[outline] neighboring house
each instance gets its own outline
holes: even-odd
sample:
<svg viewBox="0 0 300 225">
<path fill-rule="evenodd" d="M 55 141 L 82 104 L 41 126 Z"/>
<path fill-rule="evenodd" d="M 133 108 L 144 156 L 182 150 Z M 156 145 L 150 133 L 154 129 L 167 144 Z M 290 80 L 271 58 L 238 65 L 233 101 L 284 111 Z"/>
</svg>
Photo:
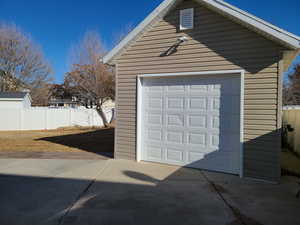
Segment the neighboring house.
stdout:
<svg viewBox="0 0 300 225">
<path fill-rule="evenodd" d="M 280 177 L 282 75 L 299 51 L 300 38 L 220 0 L 166 0 L 156 9 L 116 47 L 104 57 L 102 62 L 117 65 L 116 118 L 115 157 L 121 159 L 140 160 L 192 167 L 240 175 L 242 177 L 248 177 L 278 182 Z"/>
<path fill-rule="evenodd" d="M 102 106 L 103 109 L 114 109 L 115 107 L 115 101 L 111 100 L 107 100 L 107 102 L 106 100 Z"/>
<path fill-rule="evenodd" d="M 77 108 L 81 107 L 92 108 L 96 108 L 96 105 L 93 103 L 87 100 L 78 98 L 74 96 L 73 95 L 72 99 L 63 99 L 51 98 L 49 101 L 48 106 L 51 108 Z M 103 105 L 103 109 L 111 109 L 115 108 L 115 102 L 111 100 L 107 100 Z"/>
<path fill-rule="evenodd" d="M 49 101 L 48 106 L 52 108 L 60 107 L 69 108 L 77 108 L 84 105 L 82 102 L 75 97 L 72 97 L 72 99 L 67 99 L 51 98 Z"/>
<path fill-rule="evenodd" d="M 31 104 L 32 100 L 30 94 L 27 92 L 0 92 L 0 110 L 3 109 L 27 109 L 31 107 Z"/>
</svg>

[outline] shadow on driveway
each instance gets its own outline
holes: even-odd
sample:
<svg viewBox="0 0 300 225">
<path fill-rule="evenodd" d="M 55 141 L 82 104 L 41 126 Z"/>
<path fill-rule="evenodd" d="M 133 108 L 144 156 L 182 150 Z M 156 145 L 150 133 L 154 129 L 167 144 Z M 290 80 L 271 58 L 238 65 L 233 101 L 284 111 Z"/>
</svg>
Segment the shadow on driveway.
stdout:
<svg viewBox="0 0 300 225">
<path fill-rule="evenodd" d="M 296 199 L 290 188 L 290 183 L 285 182 L 281 185 L 275 185 L 243 180 L 235 176 L 206 172 L 197 170 L 145 163 L 139 164 L 127 161 L 110 160 L 105 168 L 96 179 L 84 179 L 36 176 L 9 174 L 0 174 L 1 212 L 0 217 L 1 225 L 38 225 L 42 224 L 49 225 L 116 225 L 120 224 L 133 225 L 226 225 L 263 225 L 300 224 L 300 219 L 297 212 L 300 206 L 300 201 Z"/>
</svg>

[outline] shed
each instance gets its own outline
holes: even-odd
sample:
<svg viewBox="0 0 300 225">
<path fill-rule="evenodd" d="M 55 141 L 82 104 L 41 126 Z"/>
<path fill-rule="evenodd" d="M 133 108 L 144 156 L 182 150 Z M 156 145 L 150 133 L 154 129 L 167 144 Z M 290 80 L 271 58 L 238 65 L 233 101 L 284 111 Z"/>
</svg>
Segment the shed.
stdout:
<svg viewBox="0 0 300 225">
<path fill-rule="evenodd" d="M 27 92 L 0 92 L 0 109 L 23 109 L 30 108 L 31 106 L 31 102 L 32 100 L 30 94 Z"/>
<path fill-rule="evenodd" d="M 221 0 L 165 0 L 121 42 L 103 58 L 103 62 L 116 66 L 116 115 L 115 158 L 122 159 L 156 162 L 202 169 L 239 175 L 239 176 L 278 182 L 280 177 L 280 164 L 282 113 L 282 75 L 299 51 L 300 45 L 300 38 L 231 5 Z"/>
</svg>

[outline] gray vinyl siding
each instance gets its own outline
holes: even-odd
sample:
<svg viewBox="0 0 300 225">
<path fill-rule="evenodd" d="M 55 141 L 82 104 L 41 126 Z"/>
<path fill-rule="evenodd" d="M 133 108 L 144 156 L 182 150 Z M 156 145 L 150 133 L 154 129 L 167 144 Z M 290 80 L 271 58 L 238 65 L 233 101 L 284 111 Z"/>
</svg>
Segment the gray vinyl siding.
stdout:
<svg viewBox="0 0 300 225">
<path fill-rule="evenodd" d="M 255 33 L 204 7 L 190 0 L 186 0 L 164 18 L 157 22 L 124 52 L 117 60 L 117 112 L 115 158 L 136 160 L 136 81 L 139 74 L 183 72 L 191 72 L 245 69 L 245 79 L 244 142 L 244 170 L 246 176 L 277 181 L 280 174 L 279 154 L 280 150 L 280 133 L 277 129 L 281 126 L 278 114 L 278 105 L 281 100 L 278 88 L 281 54 L 281 47 Z M 179 9 L 193 7 L 195 11 L 195 26 L 193 30 L 182 32 L 178 31 L 179 23 Z M 176 40 L 184 34 L 192 39 L 179 47 L 177 52 L 169 56 L 161 57 L 159 56 L 177 41 Z"/>
</svg>

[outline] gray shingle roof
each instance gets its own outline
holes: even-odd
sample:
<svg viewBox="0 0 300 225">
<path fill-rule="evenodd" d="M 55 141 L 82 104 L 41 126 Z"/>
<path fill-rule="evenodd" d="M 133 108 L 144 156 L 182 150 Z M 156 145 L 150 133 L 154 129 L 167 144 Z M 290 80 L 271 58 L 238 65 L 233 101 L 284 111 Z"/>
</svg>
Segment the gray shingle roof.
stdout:
<svg viewBox="0 0 300 225">
<path fill-rule="evenodd" d="M 20 99 L 24 98 L 27 94 L 27 92 L 0 92 L 0 100 L 1 98 L 5 98 L 10 99 L 8 98 L 15 99 Z"/>
</svg>

